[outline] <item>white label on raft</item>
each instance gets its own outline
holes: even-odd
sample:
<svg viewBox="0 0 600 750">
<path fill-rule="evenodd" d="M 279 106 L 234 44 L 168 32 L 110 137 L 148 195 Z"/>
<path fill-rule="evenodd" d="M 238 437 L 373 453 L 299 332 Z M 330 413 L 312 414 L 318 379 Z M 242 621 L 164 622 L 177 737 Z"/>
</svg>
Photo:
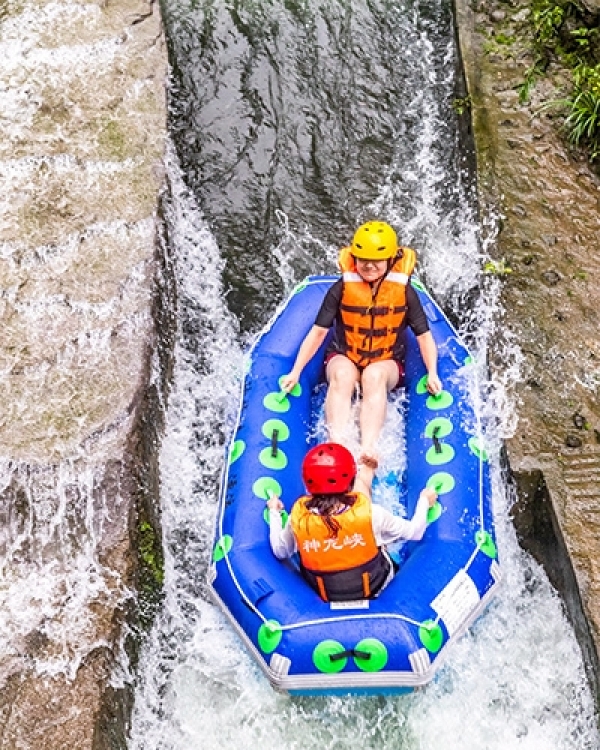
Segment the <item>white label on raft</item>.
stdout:
<svg viewBox="0 0 600 750">
<path fill-rule="evenodd" d="M 450 636 L 454 634 L 464 623 L 480 602 L 480 596 L 474 583 L 464 570 L 460 570 L 431 603 L 431 607 L 443 621 Z"/>
<path fill-rule="evenodd" d="M 351 600 L 353 601 L 337 602 L 330 602 L 330 609 L 333 610 L 363 609 L 369 609 L 369 600 Z"/>
</svg>

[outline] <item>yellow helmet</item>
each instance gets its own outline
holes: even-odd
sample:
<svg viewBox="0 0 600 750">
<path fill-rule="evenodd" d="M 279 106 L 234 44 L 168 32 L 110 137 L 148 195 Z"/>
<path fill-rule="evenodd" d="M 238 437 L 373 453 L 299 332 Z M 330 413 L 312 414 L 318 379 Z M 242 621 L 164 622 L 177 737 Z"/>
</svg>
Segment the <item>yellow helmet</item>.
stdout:
<svg viewBox="0 0 600 750">
<path fill-rule="evenodd" d="M 351 252 L 356 258 L 367 260 L 379 260 L 392 258 L 396 255 L 398 248 L 396 231 L 388 224 L 380 221 L 370 221 L 360 226 L 356 231 L 354 235 L 351 247 Z"/>
</svg>

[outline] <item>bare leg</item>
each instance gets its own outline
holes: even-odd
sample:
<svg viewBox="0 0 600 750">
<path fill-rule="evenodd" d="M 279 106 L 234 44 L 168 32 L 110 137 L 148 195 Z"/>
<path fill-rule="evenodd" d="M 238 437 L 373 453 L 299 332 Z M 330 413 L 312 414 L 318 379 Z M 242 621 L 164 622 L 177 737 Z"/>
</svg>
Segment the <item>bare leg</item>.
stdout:
<svg viewBox="0 0 600 750">
<path fill-rule="evenodd" d="M 362 374 L 361 382 L 362 386 L 362 401 L 360 413 L 361 445 L 361 455 L 359 459 L 365 463 L 370 460 L 377 460 L 376 445 L 385 420 L 387 405 L 388 392 L 397 384 L 399 376 L 397 364 L 392 359 L 373 363 L 365 368 Z"/>
<path fill-rule="evenodd" d="M 329 383 L 325 402 L 325 416 L 329 438 L 332 442 L 343 442 L 350 416 L 352 399 L 356 386 L 359 381 L 359 372 L 355 365 L 344 355 L 335 355 L 327 365 L 326 374 Z"/>
</svg>

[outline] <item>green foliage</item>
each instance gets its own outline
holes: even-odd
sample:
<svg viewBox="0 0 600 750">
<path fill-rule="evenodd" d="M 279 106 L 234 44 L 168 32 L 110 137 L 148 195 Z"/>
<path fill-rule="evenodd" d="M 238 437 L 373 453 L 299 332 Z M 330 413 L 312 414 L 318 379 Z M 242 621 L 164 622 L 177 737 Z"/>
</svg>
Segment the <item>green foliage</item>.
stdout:
<svg viewBox="0 0 600 750">
<path fill-rule="evenodd" d="M 584 147 L 589 151 L 591 161 L 595 161 L 600 155 L 600 64 L 590 68 L 584 64 L 580 64 L 573 72 L 573 90 L 568 97 L 548 102 L 542 109 L 553 107 L 561 109 L 565 115 L 564 126 L 569 142 L 574 145 Z"/>
<path fill-rule="evenodd" d="M 139 526 L 139 552 L 142 563 L 157 586 L 162 586 L 164 578 L 164 573 L 162 555 L 157 537 L 151 524 L 146 521 L 142 521 Z"/>
<path fill-rule="evenodd" d="M 563 98 L 547 102 L 541 109 L 557 108 L 564 117 L 564 127 L 569 143 L 585 148 L 593 161 L 600 156 L 600 31 L 596 22 L 589 25 L 591 20 L 577 0 L 533 0 L 531 17 L 533 25 L 536 62 L 527 72 L 524 83 L 519 87 L 519 98 L 522 103 L 527 101 L 532 87 L 552 58 L 559 60 L 562 65 L 572 70 L 573 78 L 573 88 L 569 95 Z"/>
<path fill-rule="evenodd" d="M 584 281 L 588 279 L 588 275 L 587 272 L 583 271 L 578 271 L 571 277 L 575 280 L 580 280 Z"/>
<path fill-rule="evenodd" d="M 140 622 L 143 630 L 147 630 L 151 624 L 162 595 L 162 588 L 164 580 L 164 561 L 162 551 L 161 541 L 151 523 L 146 520 L 139 520 L 137 528 L 137 537 L 139 568 L 138 585 L 140 608 Z"/>
<path fill-rule="evenodd" d="M 500 45 L 511 45 L 515 42 L 515 38 L 502 33 L 500 33 L 494 36 L 496 42 Z"/>
<path fill-rule="evenodd" d="M 498 261 L 490 260 L 486 261 L 483 269 L 485 274 L 499 276 L 505 276 L 512 273 L 512 269 L 506 263 L 505 259 L 502 259 Z"/>
<path fill-rule="evenodd" d="M 453 99 L 452 103 L 452 107 L 456 114 L 460 116 L 470 109 L 471 105 L 471 99 L 469 95 L 465 97 Z"/>
<path fill-rule="evenodd" d="M 566 10 L 563 5 L 552 0 L 542 0 L 534 5 L 532 15 L 535 35 L 539 44 L 544 45 L 553 42 L 556 38 L 565 16 Z"/>
<path fill-rule="evenodd" d="M 581 51 L 588 55 L 591 51 L 593 42 L 598 33 L 598 29 L 578 28 L 571 31 L 570 34 Z"/>
<path fill-rule="evenodd" d="M 547 67 L 544 60 L 538 56 L 533 64 L 527 69 L 523 83 L 517 87 L 519 98 L 519 104 L 526 104 L 529 100 L 531 91 L 534 87 L 536 82 L 542 75 Z"/>
<path fill-rule="evenodd" d="M 549 58 L 553 56 L 567 62 L 573 67 L 584 62 L 590 65 L 600 61 L 593 57 L 597 54 L 600 37 L 600 30 L 595 22 L 586 14 L 582 5 L 576 0 L 534 0 L 531 17 L 533 26 L 534 44 L 537 54 Z"/>
</svg>

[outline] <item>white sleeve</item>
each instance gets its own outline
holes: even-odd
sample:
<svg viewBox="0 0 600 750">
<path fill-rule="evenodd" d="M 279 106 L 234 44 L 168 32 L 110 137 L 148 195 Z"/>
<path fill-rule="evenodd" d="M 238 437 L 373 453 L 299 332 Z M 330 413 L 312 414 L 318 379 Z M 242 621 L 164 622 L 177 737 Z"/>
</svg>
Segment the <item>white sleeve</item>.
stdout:
<svg viewBox="0 0 600 750">
<path fill-rule="evenodd" d="M 429 505 L 427 498 L 420 494 L 412 519 L 408 520 L 394 515 L 380 505 L 373 503 L 372 508 L 372 524 L 377 546 L 385 546 L 401 539 L 417 541 L 421 539 L 427 527 L 427 516 Z"/>
<path fill-rule="evenodd" d="M 279 559 L 285 559 L 294 554 L 297 550 L 296 542 L 291 527 L 289 518 L 284 528 L 282 526 L 281 511 L 273 510 L 269 510 L 269 538 L 272 551 L 275 556 Z"/>
</svg>

